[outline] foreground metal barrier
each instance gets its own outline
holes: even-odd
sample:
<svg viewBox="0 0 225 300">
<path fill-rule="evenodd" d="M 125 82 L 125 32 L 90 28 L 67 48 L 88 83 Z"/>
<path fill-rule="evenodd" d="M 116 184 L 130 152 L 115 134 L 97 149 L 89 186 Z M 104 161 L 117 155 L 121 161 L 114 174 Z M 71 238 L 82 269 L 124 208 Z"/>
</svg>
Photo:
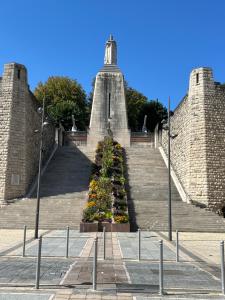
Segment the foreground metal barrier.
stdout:
<svg viewBox="0 0 225 300">
<path fill-rule="evenodd" d="M 38 249 L 37 258 L 36 273 L 36 277 L 35 288 L 38 289 L 39 289 L 40 281 L 40 276 L 41 262 L 41 258 L 42 242 L 42 236 L 40 236 L 40 238 L 38 240 Z"/>
<path fill-rule="evenodd" d="M 98 257 L 97 259 L 98 255 L 98 238 L 95 238 L 94 243 L 94 249 L 93 264 L 93 279 L 92 286 L 94 291 L 96 290 L 97 282 L 97 265 Z"/>
<path fill-rule="evenodd" d="M 225 296 L 225 276 L 224 261 L 224 241 L 221 241 L 220 243 L 220 247 L 221 263 L 221 278 L 222 294 L 224 294 Z"/>
<path fill-rule="evenodd" d="M 66 258 L 68 258 L 69 254 L 69 233 L 70 229 L 68 225 L 67 227 L 67 231 L 66 240 Z"/>
<path fill-rule="evenodd" d="M 23 247 L 22 256 L 25 257 L 26 245 L 26 233 L 27 227 L 28 226 L 24 225 L 24 229 L 23 240 Z"/>
<path fill-rule="evenodd" d="M 177 229 L 176 234 L 176 262 L 179 262 L 179 232 Z"/>
<path fill-rule="evenodd" d="M 159 267 L 159 294 L 162 295 L 164 294 L 163 283 L 163 269 L 164 271 L 163 266 L 163 241 L 161 240 L 159 241 L 160 251 Z"/>
<path fill-rule="evenodd" d="M 97 234 L 99 237 L 95 238 L 96 234 L 80 234 L 76 231 L 70 230 L 69 226 L 63 230 L 49 232 L 45 232 L 38 240 L 33 240 L 28 248 L 29 238 L 31 232 L 27 231 L 27 226 L 24 226 L 23 231 L 20 230 L 18 249 L 12 248 L 14 258 L 10 261 L 15 261 L 15 266 L 28 266 L 27 270 L 31 271 L 32 276 L 21 276 L 21 281 L 18 285 L 18 287 L 25 285 L 28 277 L 29 284 L 37 289 L 51 285 L 56 287 L 64 284 L 64 276 L 71 266 L 77 278 L 70 286 L 82 285 L 90 285 L 93 291 L 105 289 L 104 284 L 118 283 L 129 289 L 151 289 L 162 295 L 175 289 L 186 291 L 186 280 L 191 275 L 193 279 L 191 285 L 192 290 L 198 290 L 194 281 L 196 269 L 198 269 L 196 275 L 196 280 L 209 281 L 211 285 L 204 283 L 202 289 L 199 287 L 199 293 L 203 292 L 203 288 L 210 289 L 214 292 L 225 295 L 224 241 L 214 241 L 211 245 L 217 254 L 215 267 L 217 268 L 216 283 L 202 272 L 207 265 L 196 256 L 196 260 L 193 260 L 196 253 L 192 252 L 193 256 L 189 256 L 185 250 L 191 249 L 192 244 L 185 249 L 187 242 L 195 242 L 191 235 L 183 235 L 183 232 L 176 231 L 176 242 L 171 243 L 165 240 L 159 240 L 159 236 L 164 238 L 163 234 L 155 234 L 155 232 L 147 232 L 139 230 L 134 233 L 118 233 L 106 232 L 106 228 L 103 228 L 103 232 Z M 9 277 L 4 277 L 4 271 L 1 276 L 0 285 L 12 285 L 11 277 L 17 285 L 17 279 L 12 272 Z M 124 280 L 125 273 L 130 275 L 131 280 L 129 284 Z M 2 257 L 2 265 L 9 261 L 7 257 Z M 202 241 L 200 238 L 196 247 L 200 246 Z M 173 283 L 170 276 L 174 276 L 176 279 Z M 84 276 L 83 270 L 87 270 L 87 275 Z M 112 269 L 116 271 L 112 278 Z M 181 278 L 181 283 L 176 286 L 176 282 L 178 283 Z M 78 240 L 83 237 L 88 240 Z M 81 272 L 82 281 L 80 279 L 79 272 Z M 24 270 L 20 267 L 20 274 Z M 21 258 L 21 250 L 23 255 L 24 259 Z M 114 268 L 118 265 L 118 269 Z M 58 280 L 56 284 L 54 280 Z M 7 278 L 8 281 L 3 281 Z M 23 244 L 21 240 L 23 237 Z M 64 258 L 71 258 L 67 260 Z M 108 276 L 108 269 L 110 276 Z"/>
</svg>

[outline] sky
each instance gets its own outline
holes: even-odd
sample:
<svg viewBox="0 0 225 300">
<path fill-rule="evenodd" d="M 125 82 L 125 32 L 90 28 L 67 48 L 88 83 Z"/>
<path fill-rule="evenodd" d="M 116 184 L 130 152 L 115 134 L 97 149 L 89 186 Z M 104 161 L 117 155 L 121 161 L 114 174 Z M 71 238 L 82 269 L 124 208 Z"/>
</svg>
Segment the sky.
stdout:
<svg viewBox="0 0 225 300">
<path fill-rule="evenodd" d="M 118 64 L 130 86 L 141 92 L 150 99 L 158 99 L 166 106 L 169 95 L 174 109 L 188 90 L 189 75 L 192 69 L 204 66 L 213 68 L 215 81 L 225 82 L 225 0 L 73 0 L 0 0 L 0 74 L 3 74 L 3 64 L 11 62 L 17 62 L 25 65 L 28 70 L 28 79 L 32 92 L 40 81 L 45 82 L 49 76 L 68 76 L 78 81 L 89 94 L 92 81 L 103 65 L 105 44 L 111 33 L 117 42 L 118 54 Z"/>
</svg>

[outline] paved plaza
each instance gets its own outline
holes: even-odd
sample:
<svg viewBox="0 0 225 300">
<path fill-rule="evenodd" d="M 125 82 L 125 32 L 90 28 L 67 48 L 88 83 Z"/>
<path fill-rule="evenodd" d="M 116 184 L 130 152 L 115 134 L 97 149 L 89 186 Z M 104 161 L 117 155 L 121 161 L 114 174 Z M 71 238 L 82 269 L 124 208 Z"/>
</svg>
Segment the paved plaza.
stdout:
<svg viewBox="0 0 225 300">
<path fill-rule="evenodd" d="M 105 261 L 103 257 L 103 233 L 80 233 L 74 230 L 70 230 L 69 239 L 69 257 L 66 259 L 66 230 L 42 231 L 43 239 L 39 290 L 35 289 L 36 268 L 38 241 L 33 239 L 33 231 L 28 231 L 27 238 L 25 257 L 22 257 L 23 231 L 3 230 L 1 234 L 2 245 L 0 245 L 0 299 L 10 300 L 31 299 L 50 300 L 85 299 L 124 300 L 173 299 L 225 299 L 221 292 L 219 245 L 224 234 L 180 233 L 180 262 L 176 263 L 175 242 L 170 243 L 166 239 L 167 232 L 141 232 L 141 261 L 138 260 L 138 233 L 106 233 L 105 248 Z M 164 242 L 163 252 L 164 256 L 164 296 L 159 296 L 159 242 L 162 238 Z M 98 237 L 98 253 L 97 290 L 93 291 L 92 287 L 93 255 L 93 244 L 95 237 Z"/>
</svg>

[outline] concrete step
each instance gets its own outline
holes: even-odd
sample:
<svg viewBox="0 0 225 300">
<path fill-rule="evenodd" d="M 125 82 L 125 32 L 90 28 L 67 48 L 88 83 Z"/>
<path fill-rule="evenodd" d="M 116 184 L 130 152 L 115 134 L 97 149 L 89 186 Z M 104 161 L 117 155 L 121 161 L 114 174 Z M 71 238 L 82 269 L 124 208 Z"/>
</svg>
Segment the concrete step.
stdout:
<svg viewBox="0 0 225 300">
<path fill-rule="evenodd" d="M 71 228 L 78 229 L 82 214 L 82 210 L 85 204 L 88 190 L 89 179 L 91 167 L 94 157 L 94 152 L 91 152 L 85 147 L 78 148 L 74 146 L 65 146 L 58 149 L 41 180 L 41 187 L 40 192 L 41 196 L 40 205 L 40 229 L 61 229 L 70 226 Z M 36 191 L 35 191 L 30 199 L 20 200 L 1 209 L 0 210 L 0 228 L 22 228 L 24 224 L 30 228 L 34 228 L 36 207 Z"/>
<path fill-rule="evenodd" d="M 139 227 L 145 230 L 167 231 L 168 219 L 168 171 L 162 158 L 160 152 L 156 149 L 149 147 L 132 147 L 126 149 L 126 160 L 128 177 L 129 195 L 128 202 L 131 225 L 133 231 Z M 174 230 L 199 231 L 221 232 L 225 230 L 225 219 L 222 218 L 213 213 L 186 203 L 182 202 L 179 194 L 173 182 L 172 183 L 172 191 L 171 195 L 172 201 L 172 221 Z"/>
</svg>

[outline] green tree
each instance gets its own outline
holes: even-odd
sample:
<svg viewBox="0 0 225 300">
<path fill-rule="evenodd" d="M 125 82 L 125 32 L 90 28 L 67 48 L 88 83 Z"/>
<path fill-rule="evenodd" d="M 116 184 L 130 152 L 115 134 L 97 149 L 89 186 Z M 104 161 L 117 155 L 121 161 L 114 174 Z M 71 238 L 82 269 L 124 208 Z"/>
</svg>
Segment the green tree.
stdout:
<svg viewBox="0 0 225 300">
<path fill-rule="evenodd" d="M 148 98 L 140 92 L 130 87 L 125 83 L 125 89 L 127 106 L 128 120 L 129 126 L 132 131 L 141 131 L 143 124 L 145 115 L 147 115 L 147 122 L 146 126 L 149 131 L 154 131 L 155 126 L 159 123 L 162 119 L 167 118 L 167 111 L 165 107 L 157 100 L 148 100 Z"/>
<path fill-rule="evenodd" d="M 127 107 L 128 121 L 129 126 L 132 131 L 136 131 L 140 130 L 140 115 L 143 110 L 144 106 L 146 105 L 148 100 L 146 96 L 143 95 L 143 94 L 132 88 L 127 86 L 127 83 L 125 86 L 125 91 Z"/>
<path fill-rule="evenodd" d="M 158 122 L 159 124 L 163 119 L 167 119 L 167 110 L 158 100 L 151 100 L 144 104 L 141 111 L 139 115 L 139 119 L 138 124 L 139 122 L 139 128 L 142 129 L 144 119 L 145 115 L 147 115 L 147 119 L 146 126 L 148 130 L 149 131 L 153 132 L 156 126 Z"/>
<path fill-rule="evenodd" d="M 55 121 L 57 123 L 61 122 L 66 130 L 70 129 L 72 126 L 72 115 L 74 115 L 76 122 L 76 124 L 79 130 L 84 130 L 86 126 L 88 121 L 87 102 L 86 98 L 86 94 L 81 85 L 75 80 L 68 78 L 69 77 L 52 76 L 44 83 L 40 82 L 35 89 L 34 94 L 41 104 L 45 96 L 45 100 L 46 108 L 48 113 Z"/>
</svg>

